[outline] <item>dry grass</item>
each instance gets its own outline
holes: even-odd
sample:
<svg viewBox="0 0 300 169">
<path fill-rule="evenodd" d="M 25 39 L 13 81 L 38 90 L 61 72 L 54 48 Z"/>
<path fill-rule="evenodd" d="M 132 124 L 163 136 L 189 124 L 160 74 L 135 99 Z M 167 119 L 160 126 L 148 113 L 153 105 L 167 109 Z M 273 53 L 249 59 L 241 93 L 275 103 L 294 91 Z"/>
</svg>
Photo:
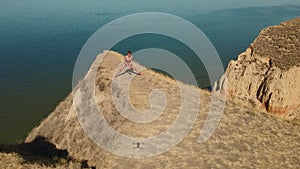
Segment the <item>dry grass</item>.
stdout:
<svg viewBox="0 0 300 169">
<path fill-rule="evenodd" d="M 300 36 L 300 18 L 295 18 L 295 19 L 285 22 L 277 26 L 268 27 L 262 30 L 259 36 L 257 37 L 252 45 L 255 49 L 254 53 L 259 56 L 271 58 L 274 64 L 283 70 L 286 70 L 293 66 L 300 66 L 300 54 L 299 56 L 300 50 L 299 42 Z"/>
<path fill-rule="evenodd" d="M 85 161 L 78 161 L 69 156 L 67 150 L 62 150 L 56 149 L 55 145 L 49 142 L 43 137 L 36 137 L 35 141 L 28 143 L 21 143 L 13 145 L 0 145 L 0 167 L 7 169 L 20 169 L 35 168 L 39 169 L 40 168 L 44 168 L 48 169 L 53 168 L 59 169 L 72 168 L 76 169 L 83 168 L 89 168 Z"/>
<path fill-rule="evenodd" d="M 299 167 L 300 148 L 300 126 L 292 124 L 282 120 L 273 117 L 230 102 L 226 102 L 226 107 L 221 120 L 215 132 L 209 140 L 202 144 L 197 142 L 202 127 L 209 111 L 210 99 L 210 93 L 192 86 L 188 86 L 189 90 L 200 94 L 200 108 L 196 122 L 189 134 L 182 142 L 167 152 L 150 158 L 134 159 L 114 155 L 98 146 L 90 139 L 86 136 L 81 127 L 72 106 L 72 95 L 69 95 L 64 102 L 59 105 L 54 112 L 29 134 L 27 141 L 30 141 L 39 135 L 47 138 L 60 149 L 66 149 L 72 157 L 78 160 L 88 160 L 88 165 L 100 168 L 295 168 Z M 122 81 L 127 78 L 133 77 L 129 90 L 130 99 L 135 108 L 139 110 L 145 110 L 149 108 L 149 103 L 148 96 L 152 88 L 159 88 L 166 93 L 167 101 L 167 106 L 165 110 L 158 119 L 148 124 L 140 124 L 132 122 L 123 117 L 116 109 L 111 99 L 111 91 L 112 79 L 116 67 L 122 60 L 119 54 L 113 52 L 109 52 L 101 64 L 96 77 L 96 99 L 99 106 L 103 109 L 102 113 L 110 124 L 117 130 L 122 133 L 133 136 L 144 137 L 153 136 L 167 129 L 177 116 L 179 103 L 177 83 L 173 80 L 150 70 L 144 70 L 145 77 L 136 76 L 127 74 L 119 77 L 116 90 L 122 90 Z M 139 69 L 143 68 L 137 65 Z"/>
</svg>

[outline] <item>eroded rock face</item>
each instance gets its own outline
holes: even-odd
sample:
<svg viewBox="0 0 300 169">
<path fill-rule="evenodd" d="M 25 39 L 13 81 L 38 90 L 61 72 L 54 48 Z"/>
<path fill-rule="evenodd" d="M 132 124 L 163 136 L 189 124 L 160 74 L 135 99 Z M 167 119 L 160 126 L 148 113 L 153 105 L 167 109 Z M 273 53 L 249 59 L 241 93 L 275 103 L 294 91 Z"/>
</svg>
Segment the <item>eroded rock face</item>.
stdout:
<svg viewBox="0 0 300 169">
<path fill-rule="evenodd" d="M 222 78 L 216 83 L 213 90 L 224 93 L 225 91 L 229 98 L 239 101 L 254 108 L 263 109 L 271 113 L 282 117 L 288 120 L 299 119 L 300 105 L 300 44 L 299 40 L 300 36 L 300 17 L 276 26 L 265 28 L 245 52 L 239 55 L 237 61 L 230 61 L 226 71 Z"/>
</svg>

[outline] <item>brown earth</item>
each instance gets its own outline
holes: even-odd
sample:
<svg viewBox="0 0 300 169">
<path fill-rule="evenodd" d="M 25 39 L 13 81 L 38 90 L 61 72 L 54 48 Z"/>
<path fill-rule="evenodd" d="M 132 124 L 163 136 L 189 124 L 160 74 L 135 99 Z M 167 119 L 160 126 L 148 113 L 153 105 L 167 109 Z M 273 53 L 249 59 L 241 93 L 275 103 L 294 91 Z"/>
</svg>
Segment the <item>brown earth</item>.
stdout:
<svg viewBox="0 0 300 169">
<path fill-rule="evenodd" d="M 189 134 L 177 145 L 170 150 L 162 154 L 152 157 L 138 159 L 118 156 L 104 150 L 92 141 L 85 133 L 81 127 L 73 107 L 73 96 L 71 93 L 56 109 L 56 110 L 28 135 L 26 141 L 29 142 L 33 140 L 38 136 L 42 136 L 48 139 L 60 149 L 67 150 L 72 157 L 78 160 L 87 160 L 89 165 L 98 168 L 243 168 L 297 168 L 299 164 L 300 151 L 299 150 L 300 126 L 276 118 L 227 101 L 225 109 L 218 127 L 211 137 L 205 142 L 201 144 L 197 142 L 202 128 L 206 119 L 209 109 L 211 94 L 207 91 L 202 90 L 191 86 L 187 86 L 188 90 L 194 93 L 198 93 L 201 99 L 199 112 L 195 124 Z M 165 110 L 158 119 L 152 122 L 143 124 L 132 122 L 120 115 L 111 99 L 111 89 L 116 67 L 122 62 L 122 56 L 114 52 L 108 52 L 100 66 L 96 79 L 96 96 L 97 104 L 103 109 L 102 113 L 110 125 L 120 132 L 127 135 L 138 137 L 146 137 L 153 136 L 167 129 L 177 116 L 180 97 L 178 93 L 178 84 L 173 80 L 150 70 L 144 70 L 145 77 L 143 78 L 134 74 L 125 74 L 115 79 L 119 78 L 114 89 L 121 91 L 124 80 L 134 78 L 130 84 L 130 96 L 131 102 L 138 110 L 145 110 L 149 108 L 149 102 L 148 97 L 151 89 L 158 88 L 166 92 L 167 104 Z M 142 69 L 141 65 L 135 64 L 140 69 Z M 113 138 L 107 142 L 114 142 Z M 84 86 L 81 90 L 84 94 Z"/>
</svg>

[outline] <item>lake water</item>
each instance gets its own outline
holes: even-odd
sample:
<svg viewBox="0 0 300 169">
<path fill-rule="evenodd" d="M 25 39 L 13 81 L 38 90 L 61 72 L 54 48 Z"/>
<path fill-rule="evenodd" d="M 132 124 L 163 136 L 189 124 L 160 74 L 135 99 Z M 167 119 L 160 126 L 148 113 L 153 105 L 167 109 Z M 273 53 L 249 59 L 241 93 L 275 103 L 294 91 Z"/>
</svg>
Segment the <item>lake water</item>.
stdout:
<svg viewBox="0 0 300 169">
<path fill-rule="evenodd" d="M 76 59 L 83 45 L 94 32 L 109 22 L 126 15 L 139 12 L 147 12 L 151 11 L 171 13 L 187 20 L 194 24 L 204 32 L 212 42 L 219 54 L 225 67 L 227 66 L 229 60 L 236 58 L 238 54 L 245 50 L 258 34 L 262 28 L 272 25 L 276 25 L 283 21 L 299 16 L 300 12 L 300 2 L 290 1 L 281 2 L 267 0 L 236 3 L 232 0 L 225 3 L 219 0 L 206 2 L 202 0 L 197 2 L 191 1 L 164 1 L 163 5 L 160 1 L 139 1 L 133 0 L 116 2 L 95 0 L 86 2 L 78 0 L 74 1 L 66 0 L 62 2 L 57 0 L 47 0 L 43 1 L 35 0 L 22 1 L 13 0 L 0 2 L 0 103 L 0 143 L 12 143 L 24 139 L 27 133 L 52 111 L 60 101 L 64 99 L 71 90 L 72 86 L 72 74 Z M 199 87 L 208 87 L 207 77 L 202 65 L 193 61 L 191 52 L 185 45 L 173 39 L 153 34 L 146 34 L 131 37 L 117 44 L 113 49 L 124 54 L 129 49 L 133 51 L 138 51 L 145 48 L 159 48 L 171 51 L 186 60 L 196 75 Z"/>
</svg>

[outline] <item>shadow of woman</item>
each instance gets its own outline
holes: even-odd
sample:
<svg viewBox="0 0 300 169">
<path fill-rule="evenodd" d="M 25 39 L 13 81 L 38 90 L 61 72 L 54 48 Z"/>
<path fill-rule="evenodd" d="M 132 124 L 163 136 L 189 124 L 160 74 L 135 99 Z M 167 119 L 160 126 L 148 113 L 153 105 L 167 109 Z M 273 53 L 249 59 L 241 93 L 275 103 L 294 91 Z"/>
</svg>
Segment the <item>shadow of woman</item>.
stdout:
<svg viewBox="0 0 300 169">
<path fill-rule="evenodd" d="M 115 77 L 118 77 L 123 75 L 127 73 L 127 74 L 131 75 L 132 74 L 139 75 L 141 74 L 136 72 L 131 68 L 128 69 L 122 73 L 116 75 Z"/>
</svg>

